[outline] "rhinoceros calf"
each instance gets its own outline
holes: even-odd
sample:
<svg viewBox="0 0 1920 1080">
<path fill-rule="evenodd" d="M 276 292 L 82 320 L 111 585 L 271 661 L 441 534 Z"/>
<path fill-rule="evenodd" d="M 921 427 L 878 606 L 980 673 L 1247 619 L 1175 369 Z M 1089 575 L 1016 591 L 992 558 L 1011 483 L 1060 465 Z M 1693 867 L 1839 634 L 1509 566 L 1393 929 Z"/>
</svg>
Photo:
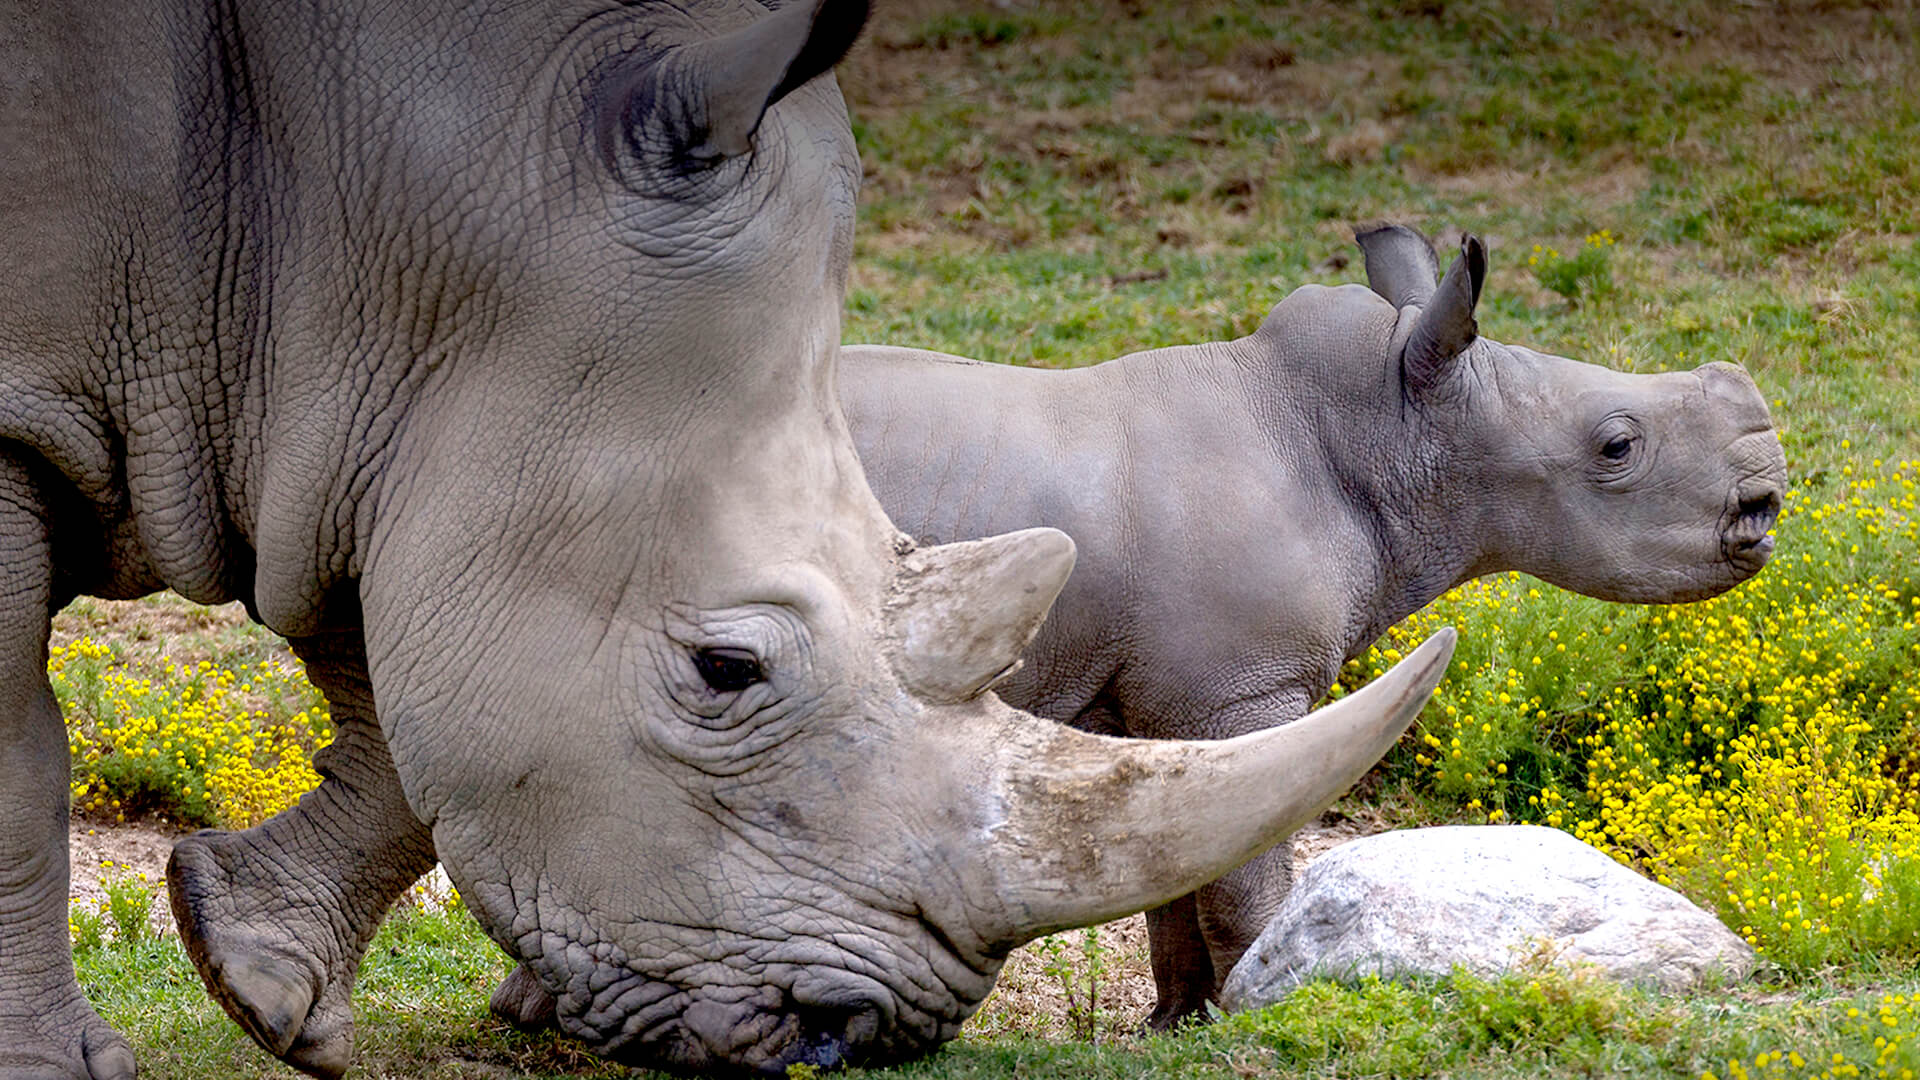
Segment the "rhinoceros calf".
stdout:
<svg viewBox="0 0 1920 1080">
<path fill-rule="evenodd" d="M 1160 738 L 1225 738 L 1295 720 L 1378 635 L 1455 584 L 1496 571 L 1522 570 L 1584 594 L 1616 601 L 1677 602 L 1711 597 L 1758 571 L 1767 559 L 1784 481 L 1784 459 L 1763 399 L 1742 369 L 1718 362 L 1685 373 L 1627 374 L 1477 337 L 1474 310 L 1485 274 L 1485 250 L 1471 237 L 1439 286 L 1431 245 L 1403 226 L 1360 232 L 1370 288 L 1303 286 L 1277 305 L 1254 334 L 1238 340 L 1156 350 L 1077 370 L 1047 371 L 980 363 L 905 348 L 843 348 L 840 394 L 871 484 L 894 521 L 923 542 L 949 542 L 1016 527 L 1055 526 L 1075 537 L 1081 561 L 1018 671 L 997 689 L 1012 704 L 1093 732 Z M 1200 1009 L 1285 896 L 1289 855 L 1280 849 L 1148 916 L 1158 1002 L 1150 1022 L 1162 1027 Z"/>
<path fill-rule="evenodd" d="M 1051 529 L 918 550 L 890 525 L 865 483 L 833 395 L 833 370 L 859 166 L 831 68 L 860 28 L 864 2 L 802 0 L 769 12 L 745 0 L 661 4 L 190 0 L 66 4 L 0 0 L 0 601 L 0 1080 L 131 1077 L 133 1058 L 76 987 L 67 938 L 67 745 L 45 670 L 50 614 L 78 594 L 128 598 L 167 586 L 204 603 L 236 598 L 290 642 L 331 704 L 339 737 L 318 764 L 325 781 L 293 811 L 247 833 L 203 833 L 178 844 L 168 877 L 188 950 L 215 997 L 267 1049 L 312 1074 L 338 1076 L 352 1052 L 348 989 L 371 930 L 396 894 L 439 855 L 485 929 L 554 995 L 561 1027 L 622 1061 L 756 1069 L 904 1056 L 951 1037 L 1018 941 L 1180 896 L 1295 828 L 1390 744 L 1438 676 L 1452 639 L 1443 634 L 1374 695 L 1296 725 L 1303 734 L 1210 747 L 1118 744 L 1034 720 L 985 693 L 1030 637 L 1073 564 L 1072 542 Z"/>
</svg>

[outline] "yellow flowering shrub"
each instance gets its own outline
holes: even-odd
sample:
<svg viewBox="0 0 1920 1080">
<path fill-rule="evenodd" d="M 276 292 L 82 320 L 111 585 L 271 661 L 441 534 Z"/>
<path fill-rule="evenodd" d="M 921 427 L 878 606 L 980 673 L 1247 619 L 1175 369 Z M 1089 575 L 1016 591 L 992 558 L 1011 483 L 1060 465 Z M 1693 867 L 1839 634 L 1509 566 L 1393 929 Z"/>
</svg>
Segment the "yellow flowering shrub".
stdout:
<svg viewBox="0 0 1920 1080">
<path fill-rule="evenodd" d="M 1393 765 L 1425 792 L 1456 802 L 1475 820 L 1521 819 L 1564 828 L 1701 902 L 1777 962 L 1810 966 L 1866 951 L 1920 954 L 1920 799 L 1912 785 L 1914 749 L 1920 742 L 1920 516 L 1914 509 L 1920 462 L 1875 463 L 1824 500 L 1811 499 L 1805 486 L 1790 491 L 1777 529 L 1779 552 L 1761 575 L 1713 601 L 1667 607 L 1609 605 L 1559 592 L 1512 574 L 1456 589 L 1403 624 L 1345 673 L 1344 685 L 1365 681 L 1438 625 L 1459 625 L 1463 635 L 1454 668 Z"/>
<path fill-rule="evenodd" d="M 311 764 L 311 755 L 333 737 L 324 701 L 296 663 L 271 659 L 235 669 L 217 668 L 206 660 L 188 666 L 167 662 L 144 674 L 123 663 L 109 646 L 87 637 L 50 651 L 49 674 L 66 718 L 72 768 L 72 799 L 77 812 L 120 822 L 136 816 L 158 816 L 195 826 L 248 827 L 286 808 L 320 781 Z"/>
</svg>

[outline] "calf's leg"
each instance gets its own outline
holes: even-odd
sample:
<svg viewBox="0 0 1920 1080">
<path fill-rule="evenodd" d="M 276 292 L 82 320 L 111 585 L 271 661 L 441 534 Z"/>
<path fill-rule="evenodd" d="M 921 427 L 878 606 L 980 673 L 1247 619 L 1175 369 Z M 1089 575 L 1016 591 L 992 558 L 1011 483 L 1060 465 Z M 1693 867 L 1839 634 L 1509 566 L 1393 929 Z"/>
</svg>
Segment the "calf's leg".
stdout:
<svg viewBox="0 0 1920 1080">
<path fill-rule="evenodd" d="M 324 781 L 293 808 L 254 828 L 238 832 L 202 831 L 177 843 L 167 870 L 173 909 L 189 954 L 212 995 L 257 1042 L 284 1061 L 318 1077 L 339 1078 L 352 1059 L 353 1034 L 349 995 L 365 948 L 390 905 L 436 861 L 431 833 L 410 811 L 377 723 L 361 638 L 357 629 L 290 641 L 329 703 L 336 739 L 314 759 Z"/>
<path fill-rule="evenodd" d="M 127 1043 L 100 1018 L 79 991 L 72 962 L 68 924 L 69 888 L 69 752 L 62 717 L 47 676 L 47 651 L 54 594 L 50 514 L 43 493 L 23 460 L 0 449 L 0 1080 L 132 1080 L 135 1062 Z"/>
<path fill-rule="evenodd" d="M 1205 1021 L 1207 1002 L 1216 998 L 1232 969 L 1277 912 L 1292 885 L 1293 847 L 1291 839 L 1282 841 L 1239 868 L 1180 899 L 1148 913 L 1149 947 L 1158 998 L 1146 1026 L 1162 1032 L 1191 1019 Z M 1177 739 L 1226 739 L 1287 723 L 1304 716 L 1318 692 L 1307 689 L 1315 679 L 1291 672 L 1265 674 L 1270 689 L 1222 703 L 1193 700 L 1128 711 L 1125 730 L 1137 737 Z M 1261 681 L 1258 673 L 1247 673 L 1249 681 Z"/>
</svg>

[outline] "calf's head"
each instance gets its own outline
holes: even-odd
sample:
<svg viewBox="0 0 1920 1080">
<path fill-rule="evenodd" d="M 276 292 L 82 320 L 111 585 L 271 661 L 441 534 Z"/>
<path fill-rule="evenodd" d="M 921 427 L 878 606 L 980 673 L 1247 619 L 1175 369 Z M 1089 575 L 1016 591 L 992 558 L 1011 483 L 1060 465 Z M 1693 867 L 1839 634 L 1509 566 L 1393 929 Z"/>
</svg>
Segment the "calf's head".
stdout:
<svg viewBox="0 0 1920 1080">
<path fill-rule="evenodd" d="M 1324 357 L 1366 356 L 1365 362 L 1332 364 L 1326 371 L 1353 424 L 1372 426 L 1355 437 L 1384 443 L 1366 467 L 1393 478 L 1387 487 L 1427 524 L 1434 545 L 1470 546 L 1465 575 L 1521 569 L 1584 595 L 1624 602 L 1685 602 L 1714 596 L 1758 572 L 1768 559 L 1785 483 L 1785 460 L 1764 400 L 1745 371 L 1729 363 L 1710 363 L 1688 372 L 1628 373 L 1480 338 L 1474 313 L 1488 268 L 1485 247 L 1471 235 L 1439 284 L 1432 248 L 1421 235 L 1398 225 L 1360 231 L 1370 289 L 1305 287 L 1276 308 L 1263 331 Z"/>
<path fill-rule="evenodd" d="M 476 125 L 524 115 L 530 128 L 501 145 L 537 152 L 491 159 L 501 191 L 461 239 L 485 268 L 452 303 L 475 331 L 439 344 L 403 422 L 379 430 L 392 444 L 358 571 L 368 655 L 381 721 L 407 796 L 481 924 L 557 997 L 559 1024 L 603 1053 L 640 1065 L 764 1070 L 906 1056 L 953 1036 L 1015 943 L 1180 896 L 1286 834 L 1370 765 L 1407 723 L 1445 666 L 1448 632 L 1380 683 L 1301 723 L 1236 742 L 1197 746 L 1103 741 L 1016 714 L 987 692 L 1035 631 L 1071 567 L 1072 542 L 1049 529 L 918 551 L 890 525 L 866 486 L 830 385 L 858 167 L 839 95 L 825 73 L 859 27 L 864 5 L 799 0 L 770 15 L 752 5 L 679 5 L 641 26 L 620 7 L 569 24 L 550 61 L 510 85 L 552 96 L 472 118 Z"/>
</svg>

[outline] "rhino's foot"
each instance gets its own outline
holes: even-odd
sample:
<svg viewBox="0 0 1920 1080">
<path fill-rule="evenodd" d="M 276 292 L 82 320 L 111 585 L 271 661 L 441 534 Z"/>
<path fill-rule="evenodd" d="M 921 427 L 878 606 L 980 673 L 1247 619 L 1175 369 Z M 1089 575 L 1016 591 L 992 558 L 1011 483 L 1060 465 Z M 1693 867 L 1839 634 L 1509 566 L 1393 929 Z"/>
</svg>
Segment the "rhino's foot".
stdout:
<svg viewBox="0 0 1920 1080">
<path fill-rule="evenodd" d="M 1171 999 L 1162 995 L 1157 1001 L 1153 1010 L 1141 1024 L 1145 1033 L 1168 1033 L 1184 1026 L 1210 1023 L 1212 1017 L 1207 997 Z"/>
<path fill-rule="evenodd" d="M 0 1014 L 0 1080 L 134 1080 L 135 1070 L 134 1056 L 127 1042 L 104 1021 L 76 991 L 65 1004 L 51 1008 L 36 1008 L 30 1017 L 16 1017 Z"/>
<path fill-rule="evenodd" d="M 256 1042 L 289 1065 L 327 1080 L 341 1077 L 353 1057 L 353 1022 L 349 999 L 362 947 L 343 936 L 337 896 L 310 887 L 245 833 L 203 831 L 177 842 L 169 862 L 168 877 L 172 907 L 183 943 L 211 995 Z"/>
<path fill-rule="evenodd" d="M 523 1031 L 536 1032 L 556 1028 L 556 1000 L 545 990 L 527 967 L 520 965 L 513 970 L 494 991 L 489 1003 L 490 1011 L 498 1018 Z"/>
</svg>

